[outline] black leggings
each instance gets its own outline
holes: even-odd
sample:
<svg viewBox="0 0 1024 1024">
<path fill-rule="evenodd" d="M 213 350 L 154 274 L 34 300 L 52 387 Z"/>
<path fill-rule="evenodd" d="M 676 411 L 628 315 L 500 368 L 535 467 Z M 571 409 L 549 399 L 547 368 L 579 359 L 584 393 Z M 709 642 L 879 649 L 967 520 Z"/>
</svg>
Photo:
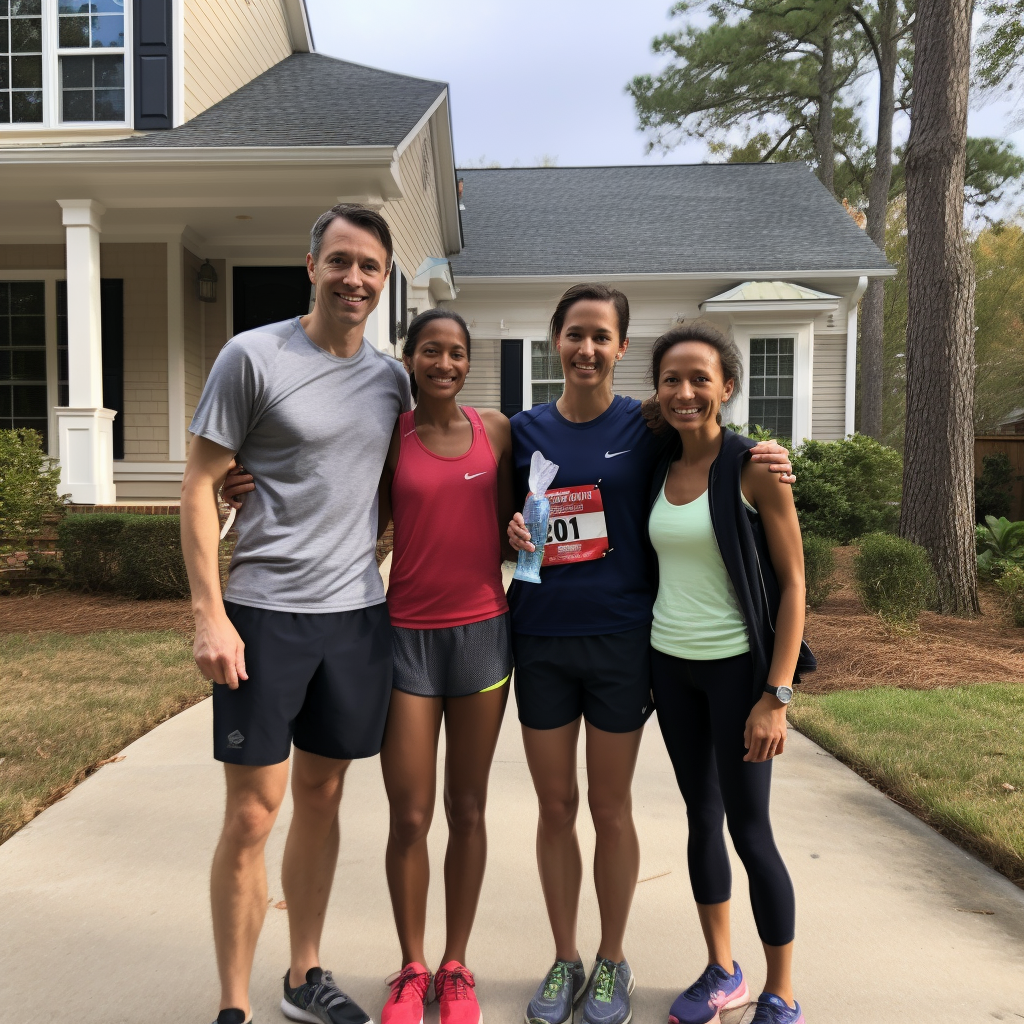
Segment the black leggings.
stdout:
<svg viewBox="0 0 1024 1024">
<path fill-rule="evenodd" d="M 699 661 L 679 659 L 652 649 L 652 689 L 659 723 L 687 810 L 689 833 L 687 853 L 692 892 L 698 905 L 719 904 L 731 898 L 731 868 L 722 830 L 725 818 L 734 846 L 747 872 L 753 913 L 761 941 L 778 947 L 794 940 L 795 904 L 792 882 L 773 838 L 769 814 L 772 762 L 744 762 L 743 734 L 752 703 L 752 665 L 749 653 L 721 660 Z"/>
</svg>

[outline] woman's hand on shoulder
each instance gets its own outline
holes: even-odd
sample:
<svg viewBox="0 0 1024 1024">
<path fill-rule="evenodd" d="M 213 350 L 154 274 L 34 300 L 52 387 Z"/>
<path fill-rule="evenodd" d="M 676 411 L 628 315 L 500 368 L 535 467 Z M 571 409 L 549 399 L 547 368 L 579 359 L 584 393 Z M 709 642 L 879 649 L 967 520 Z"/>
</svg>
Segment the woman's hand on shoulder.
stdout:
<svg viewBox="0 0 1024 1024">
<path fill-rule="evenodd" d="M 743 759 L 746 762 L 763 762 L 783 753 L 787 734 L 786 706 L 780 702 L 772 695 L 766 692 L 754 706 L 747 720 L 744 733 L 744 745 L 747 751 Z"/>
<path fill-rule="evenodd" d="M 751 462 L 767 464 L 769 471 L 778 474 L 779 483 L 793 484 L 796 479 L 789 457 L 789 451 L 773 440 L 759 442 L 751 451 Z"/>
</svg>

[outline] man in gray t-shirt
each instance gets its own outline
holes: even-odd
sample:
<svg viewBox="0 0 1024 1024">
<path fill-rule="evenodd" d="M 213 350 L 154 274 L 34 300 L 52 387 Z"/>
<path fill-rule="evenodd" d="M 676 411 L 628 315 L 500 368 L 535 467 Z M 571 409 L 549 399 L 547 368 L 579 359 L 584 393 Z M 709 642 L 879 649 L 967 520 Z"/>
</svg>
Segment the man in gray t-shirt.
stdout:
<svg viewBox="0 0 1024 1024">
<path fill-rule="evenodd" d="M 342 204 L 323 215 L 314 226 L 307 266 L 317 294 L 312 314 L 237 335 L 216 359 L 191 425 L 193 437 L 182 487 L 182 539 L 196 623 L 195 658 L 204 675 L 214 681 L 214 756 L 225 764 L 228 810 L 212 868 L 211 901 L 222 993 L 218 1024 L 244 1024 L 250 1017 L 249 974 L 266 906 L 264 847 L 286 790 L 291 749 L 294 813 L 281 871 L 289 918 L 291 961 L 284 982 L 284 1011 L 290 1016 L 348 1024 L 367 1024 L 368 1016 L 340 991 L 319 963 L 319 937 L 338 855 L 338 812 L 344 775 L 351 759 L 379 753 L 391 688 L 391 632 L 375 551 L 378 528 L 378 486 L 396 419 L 412 405 L 407 374 L 398 362 L 372 348 L 363 337 L 365 321 L 379 301 L 393 259 L 390 231 L 379 213 Z M 216 490 L 236 455 L 260 481 L 241 509 L 227 592 L 220 596 Z"/>
</svg>

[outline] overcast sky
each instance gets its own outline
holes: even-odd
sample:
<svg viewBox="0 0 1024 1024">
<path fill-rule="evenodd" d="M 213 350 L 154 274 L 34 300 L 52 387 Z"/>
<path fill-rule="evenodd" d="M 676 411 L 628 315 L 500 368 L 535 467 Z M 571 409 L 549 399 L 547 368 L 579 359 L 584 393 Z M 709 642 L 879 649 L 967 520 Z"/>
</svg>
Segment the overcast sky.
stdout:
<svg viewBox="0 0 1024 1024">
<path fill-rule="evenodd" d="M 449 82 L 456 152 L 460 166 L 470 166 L 482 160 L 532 165 L 549 156 L 563 166 L 702 161 L 708 154 L 702 143 L 690 142 L 667 154 L 646 152 L 646 139 L 637 129 L 634 108 L 624 88 L 634 74 L 659 70 L 659 60 L 651 53 L 650 40 L 673 25 L 667 15 L 672 0 L 376 0 L 356 4 L 343 0 L 308 0 L 317 51 L 405 74 Z M 971 112 L 971 134 L 1011 138 L 1024 152 L 1024 130 L 1010 134 L 1005 104 Z"/>
</svg>

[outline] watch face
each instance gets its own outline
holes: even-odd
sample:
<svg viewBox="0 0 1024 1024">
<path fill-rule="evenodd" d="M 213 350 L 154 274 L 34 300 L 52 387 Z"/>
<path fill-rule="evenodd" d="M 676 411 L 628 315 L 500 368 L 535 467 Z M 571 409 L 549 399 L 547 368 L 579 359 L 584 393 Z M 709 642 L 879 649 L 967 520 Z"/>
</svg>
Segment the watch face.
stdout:
<svg viewBox="0 0 1024 1024">
<path fill-rule="evenodd" d="M 788 704 L 792 700 L 793 694 L 793 689 L 788 686 L 780 686 L 777 689 L 775 694 L 778 700 L 784 704 Z"/>
</svg>

